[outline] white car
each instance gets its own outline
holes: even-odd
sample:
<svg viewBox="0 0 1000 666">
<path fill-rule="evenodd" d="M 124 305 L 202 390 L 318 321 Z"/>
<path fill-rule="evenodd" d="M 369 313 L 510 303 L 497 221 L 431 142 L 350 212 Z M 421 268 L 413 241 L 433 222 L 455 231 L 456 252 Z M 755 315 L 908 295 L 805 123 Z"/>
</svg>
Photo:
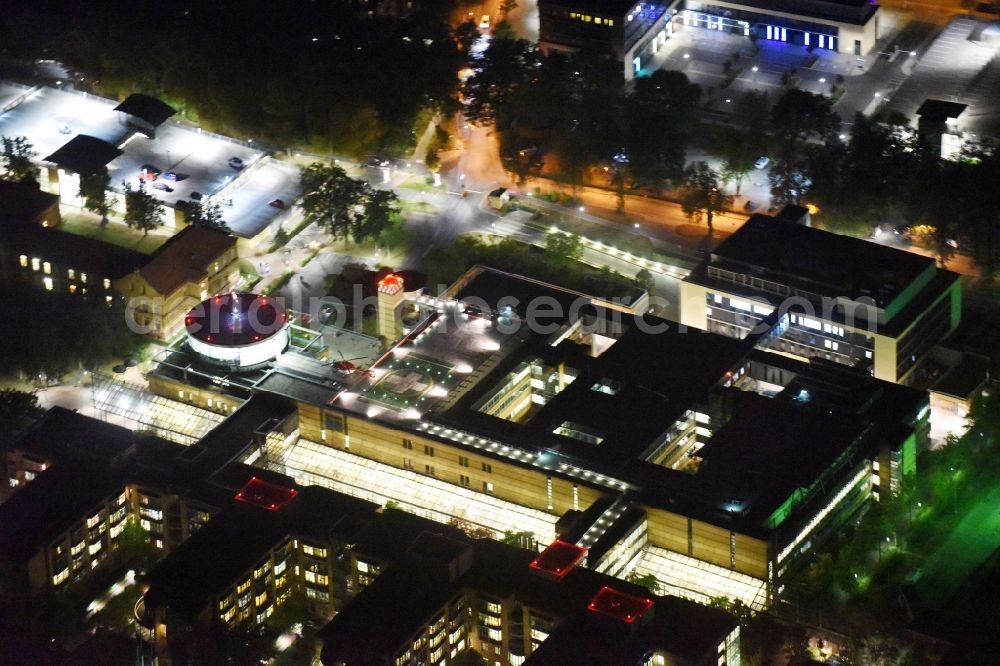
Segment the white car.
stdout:
<svg viewBox="0 0 1000 666">
<path fill-rule="evenodd" d="M 763 169 L 768 166 L 770 161 L 769 158 L 765 156 L 761 156 L 756 160 L 754 164 L 755 168 L 759 169 Z"/>
<path fill-rule="evenodd" d="M 483 15 L 480 20 L 479 27 L 482 30 L 489 30 L 490 26 L 490 15 Z"/>
</svg>

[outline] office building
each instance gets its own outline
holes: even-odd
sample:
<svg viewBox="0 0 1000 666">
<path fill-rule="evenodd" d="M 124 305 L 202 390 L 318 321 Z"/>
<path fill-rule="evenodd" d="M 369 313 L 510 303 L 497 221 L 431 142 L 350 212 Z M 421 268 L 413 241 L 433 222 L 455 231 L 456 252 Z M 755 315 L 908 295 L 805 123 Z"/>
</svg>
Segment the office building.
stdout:
<svg viewBox="0 0 1000 666">
<path fill-rule="evenodd" d="M 621 61 L 640 38 L 664 16 L 665 8 L 664 3 L 648 3 L 625 0 L 610 3 L 591 0 L 539 0 L 539 46 L 543 51 L 560 50 L 574 51 L 583 49 L 603 53 L 610 53 Z"/>
<path fill-rule="evenodd" d="M 769 348 L 802 359 L 822 358 L 862 369 L 876 378 L 894 383 L 908 383 L 931 349 L 958 327 L 961 315 L 961 285 L 959 276 L 937 267 L 933 258 L 797 224 L 784 219 L 755 214 L 737 231 L 719 245 L 681 284 L 681 324 L 740 339 L 770 329 Z"/>
<path fill-rule="evenodd" d="M 752 39 L 765 48 L 770 44 L 790 44 L 806 49 L 852 54 L 861 57 L 870 54 L 881 34 L 879 27 L 879 6 L 865 0 L 808 0 L 804 2 L 792 2 L 788 0 L 715 0 L 708 2 L 693 0 L 671 0 L 649 3 L 602 4 L 587 0 L 542 0 L 539 4 L 540 20 L 539 44 L 543 48 L 576 49 L 587 48 L 610 52 L 623 61 L 625 80 L 630 79 L 651 62 L 658 50 L 676 33 L 683 30 L 708 30 L 728 33 Z"/>
</svg>

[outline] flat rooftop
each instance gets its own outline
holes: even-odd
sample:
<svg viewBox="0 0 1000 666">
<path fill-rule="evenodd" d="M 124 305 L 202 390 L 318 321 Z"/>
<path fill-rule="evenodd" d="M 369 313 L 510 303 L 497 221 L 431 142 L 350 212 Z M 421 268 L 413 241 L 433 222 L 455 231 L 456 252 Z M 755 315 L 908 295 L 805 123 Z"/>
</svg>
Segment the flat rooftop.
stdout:
<svg viewBox="0 0 1000 666">
<path fill-rule="evenodd" d="M 224 190 L 222 210 L 223 219 L 236 236 L 252 238 L 287 213 L 268 205 L 272 199 L 281 199 L 289 207 L 301 194 L 298 166 L 266 158 L 258 145 L 214 134 L 174 121 L 165 122 L 157 128 L 155 139 L 138 134 L 123 144 L 130 131 L 123 115 L 115 111 L 118 102 L 87 94 L 42 87 L 11 108 L 0 114 L 0 135 L 27 137 L 41 157 L 51 155 L 80 135 L 88 135 L 122 151 L 118 157 L 107 159 L 111 186 L 118 189 L 123 180 L 137 185 L 141 166 L 149 164 L 164 172 L 175 171 L 177 181 L 165 181 L 174 191 L 169 192 L 148 188 L 148 192 L 170 206 L 189 199 L 193 191 L 208 196 Z M 0 82 L 0 93 L 13 103 L 24 88 Z M 247 166 L 241 182 L 233 188 L 229 185 L 242 173 L 229 166 L 228 160 L 234 157 L 241 159 Z M 146 114 L 155 121 L 164 114 L 160 113 Z"/>
<path fill-rule="evenodd" d="M 926 271 L 935 269 L 935 259 L 867 241 L 804 226 L 788 221 L 758 214 L 752 216 L 742 227 L 727 238 L 713 251 L 709 260 L 698 267 L 686 280 L 694 282 L 712 280 L 704 274 L 708 266 L 746 273 L 751 272 L 761 277 L 824 296 L 856 299 L 865 296 L 871 297 L 881 306 L 887 305 Z"/>
<path fill-rule="evenodd" d="M 639 658 L 651 647 L 665 649 L 681 657 L 699 659 L 717 646 L 736 625 L 735 619 L 723 612 L 674 597 L 653 597 L 643 588 L 579 566 L 559 580 L 538 576 L 530 566 L 535 553 L 488 539 L 474 540 L 470 568 L 450 582 L 431 578 L 425 569 L 408 567 L 405 563 L 386 570 L 318 633 L 323 643 L 322 663 L 367 663 L 375 656 L 386 658 L 432 618 L 434 613 L 463 589 L 485 598 L 514 598 L 541 614 L 551 616 L 558 625 L 542 647 L 554 639 L 552 654 L 560 654 L 564 640 L 571 644 L 574 638 L 588 645 L 604 645 L 600 650 L 588 654 L 574 649 L 573 655 L 585 654 L 592 658 L 551 661 L 540 657 L 533 663 L 598 663 L 605 664 L 622 663 L 622 656 L 636 650 Z M 625 622 L 587 610 L 590 603 L 606 588 L 612 588 L 650 608 L 655 622 L 645 624 L 638 632 L 631 632 Z M 588 629 L 587 636 L 575 630 L 581 620 Z M 413 593 L 427 589 L 427 597 Z M 617 658 L 602 659 L 607 653 Z"/>
<path fill-rule="evenodd" d="M 863 25 L 878 11 L 879 7 L 868 0 L 737 0 L 732 3 L 765 12 L 782 12 L 807 17 L 859 25 Z"/>
</svg>

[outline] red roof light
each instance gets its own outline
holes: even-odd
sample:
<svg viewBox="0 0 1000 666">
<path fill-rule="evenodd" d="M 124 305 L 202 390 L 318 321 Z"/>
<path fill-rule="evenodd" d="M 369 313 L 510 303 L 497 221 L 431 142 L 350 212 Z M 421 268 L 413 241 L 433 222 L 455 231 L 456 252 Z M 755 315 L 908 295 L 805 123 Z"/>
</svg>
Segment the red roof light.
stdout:
<svg viewBox="0 0 1000 666">
<path fill-rule="evenodd" d="M 235 499 L 244 502 L 274 511 L 282 508 L 298 495 L 298 491 L 293 488 L 289 488 L 264 481 L 252 476 L 245 486 L 235 494 Z"/>
<path fill-rule="evenodd" d="M 583 560 L 587 552 L 586 548 L 558 539 L 545 549 L 530 563 L 531 567 L 541 573 L 551 575 L 561 579 Z"/>
<path fill-rule="evenodd" d="M 644 615 L 655 603 L 651 600 L 646 598 L 634 596 L 609 587 L 604 586 L 593 598 L 588 605 L 589 610 L 606 615 L 627 623 L 632 623 Z"/>
</svg>

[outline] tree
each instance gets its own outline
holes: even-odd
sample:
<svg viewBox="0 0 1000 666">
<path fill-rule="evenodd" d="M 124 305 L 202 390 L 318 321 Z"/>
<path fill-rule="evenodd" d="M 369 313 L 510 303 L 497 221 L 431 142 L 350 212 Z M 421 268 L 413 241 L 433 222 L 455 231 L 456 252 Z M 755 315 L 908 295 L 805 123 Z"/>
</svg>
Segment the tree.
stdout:
<svg viewBox="0 0 1000 666">
<path fill-rule="evenodd" d="M 640 575 L 637 571 L 633 571 L 628 576 L 626 581 L 644 588 L 651 594 L 656 595 L 660 589 L 660 584 L 655 575 L 651 573 Z"/>
<path fill-rule="evenodd" d="M 832 109 L 832 103 L 829 98 L 797 89 L 790 89 L 781 95 L 771 110 L 771 127 L 780 148 L 786 151 L 782 156 L 791 157 L 808 141 L 814 140 L 825 141 L 837 136 L 841 122 L 839 117 Z"/>
<path fill-rule="evenodd" d="M 885 635 L 873 634 L 863 638 L 854 652 L 858 663 L 865 664 L 869 666 L 899 666 L 910 663 L 911 648 L 895 637 Z"/>
<path fill-rule="evenodd" d="M 79 179 L 79 196 L 83 198 L 85 208 L 90 211 L 101 216 L 101 226 L 105 227 L 108 222 L 108 215 L 113 210 L 115 199 L 109 190 L 110 180 L 110 175 L 106 167 L 102 167 L 98 170 L 90 173 L 81 173 Z"/>
<path fill-rule="evenodd" d="M 651 294 L 655 291 L 655 282 L 653 274 L 646 268 L 642 268 L 637 273 L 635 279 L 644 290 Z"/>
<path fill-rule="evenodd" d="M 701 90 L 681 72 L 658 70 L 651 75 L 635 79 L 633 92 L 624 100 L 625 150 L 629 159 L 629 170 L 636 181 L 654 187 L 659 187 L 665 179 L 677 177 L 683 173 L 685 148 L 689 135 L 698 115 Z"/>
<path fill-rule="evenodd" d="M 467 58 L 473 46 L 483 35 L 474 21 L 470 20 L 462 23 L 455 28 L 453 32 L 454 38 L 458 44 L 464 56 Z"/>
<path fill-rule="evenodd" d="M 718 174 L 705 162 L 698 161 L 691 164 L 684 172 L 683 180 L 679 189 L 680 201 L 683 211 L 691 221 L 699 222 L 704 215 L 710 232 L 713 228 L 713 219 L 715 214 L 729 207 L 732 203 L 733 197 L 722 192 Z"/>
<path fill-rule="evenodd" d="M 191 226 L 199 226 L 223 230 L 228 230 L 228 227 L 222 218 L 222 212 L 221 207 L 217 205 L 205 206 L 200 202 L 194 201 L 185 202 L 184 209 L 185 219 Z"/>
<path fill-rule="evenodd" d="M 546 253 L 558 260 L 577 261 L 582 258 L 584 249 L 582 241 L 578 235 L 553 231 L 548 234 L 546 240 Z"/>
<path fill-rule="evenodd" d="M 144 236 L 164 223 L 164 209 L 158 200 L 151 194 L 146 191 L 144 181 L 140 181 L 138 188 L 134 188 L 129 182 L 123 181 L 126 208 L 124 218 L 125 224 L 129 227 L 143 231 Z"/>
<path fill-rule="evenodd" d="M 470 63 L 475 73 L 467 79 L 463 87 L 463 96 L 465 100 L 465 115 L 472 122 L 483 125 L 494 123 L 501 129 L 506 127 L 510 111 L 509 102 L 521 90 L 530 86 L 530 82 L 541 64 L 540 54 L 536 46 L 525 40 L 518 40 L 494 38 L 483 52 Z"/>
<path fill-rule="evenodd" d="M 735 195 L 740 196 L 742 181 L 755 167 L 755 158 L 752 157 L 753 154 L 746 151 L 737 152 L 736 143 L 734 140 L 733 148 L 733 152 L 724 158 L 720 172 L 720 178 L 724 183 L 735 183 Z"/>
<path fill-rule="evenodd" d="M 0 140 L 2 147 L 2 153 L 0 153 L 0 162 L 3 166 L 6 179 L 15 182 L 22 182 L 28 180 L 36 180 L 37 171 L 32 160 L 38 154 L 25 136 L 13 137 L 2 136 Z"/>
<path fill-rule="evenodd" d="M 354 230 L 355 218 L 360 212 L 359 207 L 365 200 L 369 190 L 368 185 L 362 181 L 353 179 L 339 166 L 314 163 L 303 169 L 301 178 L 303 193 L 302 207 L 306 221 L 317 224 L 326 229 L 336 237 L 346 237 L 348 233 Z"/>
<path fill-rule="evenodd" d="M 806 171 L 806 166 L 801 162 L 789 159 L 779 158 L 772 165 L 768 175 L 770 184 L 772 203 L 777 206 L 793 204 L 797 205 L 801 203 L 804 197 L 810 190 L 812 182 Z"/>
<path fill-rule="evenodd" d="M 14 389 L 1 389 L 0 394 L 0 444 L 10 441 L 33 421 L 42 415 L 43 411 L 38 404 L 38 398 L 36 392 L 27 392 Z M 4 450 L 0 446 L 0 451 Z"/>
<path fill-rule="evenodd" d="M 367 240 L 376 240 L 395 226 L 399 224 L 399 217 L 398 196 L 390 190 L 375 189 L 370 191 L 363 203 L 363 209 L 361 214 L 354 216 L 351 226 L 351 233 L 356 243 L 361 243 Z"/>
</svg>

